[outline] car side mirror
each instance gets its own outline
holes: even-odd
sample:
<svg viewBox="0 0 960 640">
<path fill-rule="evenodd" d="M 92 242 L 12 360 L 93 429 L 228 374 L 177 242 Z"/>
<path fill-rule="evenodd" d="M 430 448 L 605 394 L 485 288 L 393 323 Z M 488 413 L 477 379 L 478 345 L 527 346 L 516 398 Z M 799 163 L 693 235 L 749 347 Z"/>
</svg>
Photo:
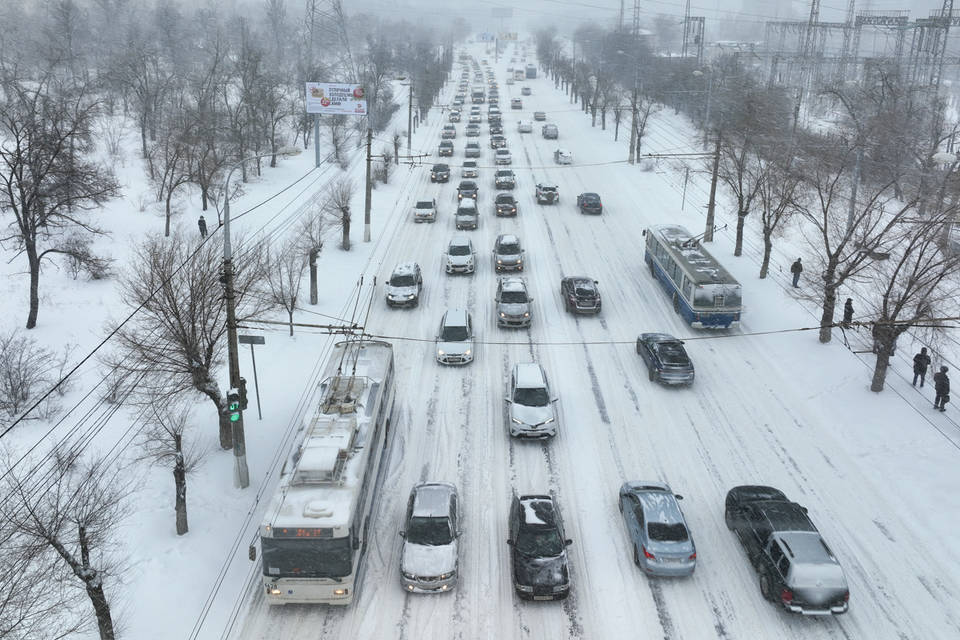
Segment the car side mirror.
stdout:
<svg viewBox="0 0 960 640">
<path fill-rule="evenodd" d="M 248 556 L 250 561 L 255 561 L 257 557 L 257 551 L 255 545 L 251 544 L 248 549 Z"/>
<path fill-rule="evenodd" d="M 509 546 L 514 546 L 514 544 L 515 544 L 513 539 L 507 539 L 506 542 Z"/>
<path fill-rule="evenodd" d="M 506 403 L 511 404 L 512 404 L 512 400 L 508 397 L 505 397 L 504 400 Z"/>
<path fill-rule="evenodd" d="M 401 538 L 406 538 L 406 532 L 404 531 L 399 531 L 398 534 Z"/>
<path fill-rule="evenodd" d="M 566 539 L 564 542 L 565 546 L 569 546 L 573 543 L 572 539 Z"/>
<path fill-rule="evenodd" d="M 678 500 L 683 500 L 683 496 L 678 494 L 675 494 L 674 497 Z"/>
</svg>

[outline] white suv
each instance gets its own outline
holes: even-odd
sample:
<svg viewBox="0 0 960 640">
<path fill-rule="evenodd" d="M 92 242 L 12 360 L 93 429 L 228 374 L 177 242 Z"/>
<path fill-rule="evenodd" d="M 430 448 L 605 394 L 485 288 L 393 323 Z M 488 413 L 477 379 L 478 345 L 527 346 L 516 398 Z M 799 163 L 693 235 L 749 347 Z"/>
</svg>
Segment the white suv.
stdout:
<svg viewBox="0 0 960 640">
<path fill-rule="evenodd" d="M 416 202 L 413 209 L 414 222 L 435 222 L 437 213 L 435 199 L 425 200 Z"/>
<path fill-rule="evenodd" d="M 498 148 L 495 153 L 495 164 L 500 165 L 508 165 L 512 164 L 512 157 L 511 153 L 509 149 L 503 148 Z"/>
<path fill-rule="evenodd" d="M 556 407 L 557 398 L 551 398 L 550 389 L 545 372 L 539 364 L 532 362 L 515 364 L 511 375 L 506 403 L 507 407 L 508 430 L 512 437 L 548 438 L 556 435 L 559 418 Z"/>
</svg>

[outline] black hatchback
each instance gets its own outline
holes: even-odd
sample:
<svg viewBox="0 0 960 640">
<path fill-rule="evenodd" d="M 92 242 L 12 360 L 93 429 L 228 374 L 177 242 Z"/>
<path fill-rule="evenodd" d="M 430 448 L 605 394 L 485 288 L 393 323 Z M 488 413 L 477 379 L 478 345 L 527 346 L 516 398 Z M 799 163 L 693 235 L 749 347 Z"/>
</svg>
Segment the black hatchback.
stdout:
<svg viewBox="0 0 960 640">
<path fill-rule="evenodd" d="M 472 180 L 461 180 L 457 188 L 458 200 L 462 200 L 464 198 L 468 198 L 477 199 L 478 195 L 478 187 L 476 182 Z"/>
<path fill-rule="evenodd" d="M 565 538 L 559 511 L 553 498 L 548 495 L 525 495 L 513 498 L 509 520 L 509 536 L 507 543 L 511 548 L 513 583 L 516 592 L 522 599 L 543 600 L 559 600 L 567 597 L 570 587 L 566 547 L 573 541 Z"/>
<path fill-rule="evenodd" d="M 506 193 L 498 193 L 495 199 L 495 212 L 496 216 L 516 216 L 518 212 L 518 208 L 516 200 L 513 195 Z"/>
<path fill-rule="evenodd" d="M 601 297 L 596 281 L 591 278 L 580 276 L 571 276 L 561 279 L 560 294 L 566 311 L 574 313 L 584 313 L 599 314 L 601 310 Z"/>
<path fill-rule="evenodd" d="M 636 347 L 637 353 L 641 356 L 648 368 L 649 380 L 667 384 L 684 385 L 692 385 L 695 377 L 694 367 L 683 346 L 684 342 L 667 334 L 655 333 L 643 333 L 637 340 Z"/>
<path fill-rule="evenodd" d="M 450 177 L 450 170 L 448 164 L 434 164 L 431 170 L 431 182 L 448 182 Z"/>
<path fill-rule="evenodd" d="M 602 204 L 600 196 L 596 193 L 590 192 L 586 192 L 577 196 L 577 205 L 581 212 L 585 214 L 602 214 Z"/>
</svg>

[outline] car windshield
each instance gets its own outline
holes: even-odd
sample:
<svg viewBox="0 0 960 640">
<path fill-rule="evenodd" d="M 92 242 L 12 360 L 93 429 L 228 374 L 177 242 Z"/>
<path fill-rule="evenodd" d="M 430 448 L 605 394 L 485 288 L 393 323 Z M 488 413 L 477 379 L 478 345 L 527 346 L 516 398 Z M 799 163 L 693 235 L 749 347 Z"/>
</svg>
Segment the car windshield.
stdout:
<svg viewBox="0 0 960 640">
<path fill-rule="evenodd" d="M 582 297 L 593 297 L 595 294 L 595 289 L 583 285 L 579 285 L 575 287 L 575 295 Z"/>
<path fill-rule="evenodd" d="M 449 166 L 445 165 L 434 165 L 433 170 L 433 171 L 437 172 L 438 171 L 447 171 Z"/>
<path fill-rule="evenodd" d="M 471 254 L 471 250 L 469 245 L 453 244 L 449 246 L 448 251 L 449 255 L 458 256 L 466 256 Z"/>
<path fill-rule="evenodd" d="M 513 172 L 509 170 L 502 170 L 497 172 L 497 177 L 513 177 Z"/>
<path fill-rule="evenodd" d="M 467 326 L 443 326 L 440 336 L 440 340 L 444 342 L 459 342 L 466 341 L 469 337 Z"/>
<path fill-rule="evenodd" d="M 657 352 L 662 361 L 669 364 L 686 364 L 689 360 L 685 351 L 682 345 L 679 341 L 673 341 L 671 342 L 661 342 L 656 345 Z"/>
<path fill-rule="evenodd" d="M 519 244 L 511 243 L 500 243 L 497 253 L 501 255 L 515 255 L 521 253 L 521 250 Z"/>
<path fill-rule="evenodd" d="M 564 547 L 558 531 L 554 529 L 529 528 L 520 531 L 516 541 L 516 548 L 518 552 L 526 556 L 537 557 L 554 557 L 560 555 Z"/>
<path fill-rule="evenodd" d="M 549 396 L 545 388 L 528 388 L 518 387 L 515 391 L 513 401 L 518 404 L 526 406 L 532 406 L 541 407 L 549 404 Z"/>
<path fill-rule="evenodd" d="M 391 278 L 389 284 L 395 287 L 407 287 L 414 286 L 416 282 L 414 276 L 411 274 L 394 274 Z"/>
<path fill-rule="evenodd" d="M 416 204 L 416 208 L 421 209 L 429 209 L 433 207 L 433 203 L 430 201 L 418 201 Z"/>
<path fill-rule="evenodd" d="M 495 201 L 499 204 L 513 204 L 513 200 L 512 196 L 508 195 L 498 195 Z"/>
<path fill-rule="evenodd" d="M 547 185 L 543 185 L 542 187 L 541 185 L 541 191 L 546 192 L 553 192 L 557 190 L 556 186 Z"/>
<path fill-rule="evenodd" d="M 280 578 L 287 577 L 320 577 L 339 578 L 349 576 L 353 568 L 353 554 L 349 537 L 324 539 L 318 538 L 273 538 L 261 537 L 261 542 L 263 574 L 268 576 Z"/>
<path fill-rule="evenodd" d="M 500 303 L 513 304 L 521 304 L 527 302 L 527 297 L 525 292 L 521 291 L 504 291 L 501 295 Z"/>
<path fill-rule="evenodd" d="M 471 190 L 476 188 L 476 184 L 472 182 L 461 182 L 459 186 L 460 190 Z"/>
<path fill-rule="evenodd" d="M 688 540 L 688 534 L 685 526 L 681 523 L 671 523 L 649 522 L 647 525 L 648 536 L 653 540 L 664 542 L 683 542 Z"/>
<path fill-rule="evenodd" d="M 453 536 L 447 517 L 412 517 L 409 522 L 406 534 L 407 541 L 414 544 L 432 546 L 447 545 L 452 541 Z"/>
</svg>

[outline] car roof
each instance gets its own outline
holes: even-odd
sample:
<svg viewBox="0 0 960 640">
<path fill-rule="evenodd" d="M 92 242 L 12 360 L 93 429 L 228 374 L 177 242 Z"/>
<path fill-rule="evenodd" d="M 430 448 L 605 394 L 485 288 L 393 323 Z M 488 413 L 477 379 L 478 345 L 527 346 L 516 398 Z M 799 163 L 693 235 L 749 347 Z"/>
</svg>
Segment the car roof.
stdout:
<svg viewBox="0 0 960 640">
<path fill-rule="evenodd" d="M 554 503 L 551 497 L 547 495 L 527 495 L 518 497 L 520 508 L 519 512 L 521 524 L 528 526 L 555 527 L 557 523 Z"/>
<path fill-rule="evenodd" d="M 500 278 L 500 287 L 502 291 L 517 291 L 526 292 L 526 283 L 521 277 L 515 276 L 507 277 Z"/>
<path fill-rule="evenodd" d="M 452 237 L 449 243 L 450 246 L 472 246 L 472 241 L 465 235 L 459 234 Z"/>
<path fill-rule="evenodd" d="M 514 197 L 511 193 L 505 192 L 501 192 L 503 193 L 498 193 L 496 196 L 496 200 L 507 199 L 514 201 Z"/>
<path fill-rule="evenodd" d="M 513 175 L 513 172 L 514 173 L 512 169 L 498 169 L 496 175 Z"/>
<path fill-rule="evenodd" d="M 666 484 L 655 482 L 633 482 L 626 485 L 629 493 L 638 499 L 644 510 L 645 519 L 649 522 L 671 523 L 683 522 L 683 517 L 674 494 Z"/>
<path fill-rule="evenodd" d="M 461 200 L 458 206 L 458 209 L 467 208 L 476 208 L 476 201 L 471 198 L 466 198 L 468 199 Z"/>
<path fill-rule="evenodd" d="M 570 276 L 563 279 L 570 282 L 575 286 L 582 286 L 585 288 L 596 288 L 596 284 L 594 279 L 584 276 Z"/>
<path fill-rule="evenodd" d="M 465 161 L 464 161 L 462 166 L 465 168 L 475 168 L 478 166 L 477 165 L 476 161 L 471 160 L 467 160 Z"/>
<path fill-rule="evenodd" d="M 449 497 L 457 492 L 453 484 L 442 482 L 432 482 L 415 485 L 413 489 L 414 498 L 413 511 L 412 515 L 423 517 L 441 517 L 449 515 Z"/>
<path fill-rule="evenodd" d="M 514 243 L 519 244 L 520 242 L 519 237 L 513 234 L 500 234 L 496 239 L 497 244 L 508 243 Z"/>
<path fill-rule="evenodd" d="M 671 335 L 663 333 L 641 333 L 641 339 L 648 342 L 666 342 L 679 341 L 678 339 Z"/>
<path fill-rule="evenodd" d="M 775 532 L 773 536 L 785 544 L 793 557 L 804 563 L 814 563 L 833 564 L 837 562 L 825 545 L 819 533 L 815 532 L 805 531 L 801 532 Z"/>
<path fill-rule="evenodd" d="M 810 520 L 802 506 L 796 503 L 779 500 L 759 501 L 749 503 L 760 509 L 770 522 L 773 527 L 774 531 L 780 532 L 797 531 L 816 532 L 817 530 Z"/>
<path fill-rule="evenodd" d="M 598 194 L 594 192 L 585 192 L 579 195 L 583 196 L 581 197 L 588 198 L 599 198 L 599 194 Z"/>
<path fill-rule="evenodd" d="M 443 326 L 466 326 L 468 314 L 464 309 L 448 309 L 444 314 L 442 321 Z"/>
<path fill-rule="evenodd" d="M 404 262 L 406 263 L 401 263 L 396 266 L 393 271 L 393 275 L 415 274 L 417 267 L 418 269 L 417 263 L 413 262 Z"/>
<path fill-rule="evenodd" d="M 559 187 L 554 183 L 539 183 L 538 182 L 537 187 L 543 189 L 556 189 Z"/>
<path fill-rule="evenodd" d="M 453 142 L 452 142 L 449 140 L 443 140 L 440 142 L 440 146 L 453 146 Z"/>
<path fill-rule="evenodd" d="M 541 366 L 537 363 L 533 362 L 528 362 L 524 363 L 516 363 L 514 369 L 515 380 L 517 386 L 523 388 L 541 388 L 545 386 L 545 376 Z"/>
</svg>

